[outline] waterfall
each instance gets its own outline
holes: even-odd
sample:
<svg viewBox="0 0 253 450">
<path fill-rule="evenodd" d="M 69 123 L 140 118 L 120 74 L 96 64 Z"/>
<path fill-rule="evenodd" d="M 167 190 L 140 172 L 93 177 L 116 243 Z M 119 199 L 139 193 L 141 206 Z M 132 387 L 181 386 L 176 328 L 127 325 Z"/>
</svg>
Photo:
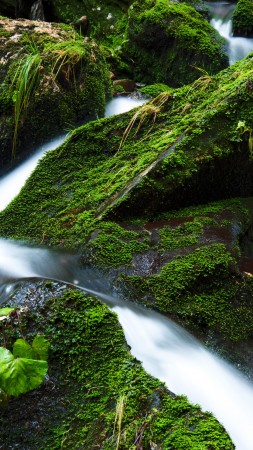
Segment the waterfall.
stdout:
<svg viewBox="0 0 253 450">
<path fill-rule="evenodd" d="M 45 21 L 45 17 L 44 10 L 42 2 L 42 0 L 36 0 L 33 4 L 31 8 L 30 15 L 30 19 L 32 20 L 36 20 Z"/>
<path fill-rule="evenodd" d="M 233 37 L 232 32 L 232 17 L 235 5 L 227 2 L 208 2 L 207 5 L 212 17 L 210 24 L 218 31 L 220 35 L 226 39 L 228 43 L 228 49 L 229 61 L 230 65 L 243 58 L 249 54 L 253 49 L 253 38 Z"/>
</svg>

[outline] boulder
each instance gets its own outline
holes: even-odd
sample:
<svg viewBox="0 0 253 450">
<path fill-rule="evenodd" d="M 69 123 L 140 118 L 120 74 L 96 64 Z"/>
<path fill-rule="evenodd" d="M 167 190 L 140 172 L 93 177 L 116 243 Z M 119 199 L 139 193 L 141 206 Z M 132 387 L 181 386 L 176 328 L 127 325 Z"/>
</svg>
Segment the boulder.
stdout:
<svg viewBox="0 0 253 450">
<path fill-rule="evenodd" d="M 129 93 L 134 91 L 135 87 L 135 82 L 132 80 L 124 79 L 120 79 L 122 80 L 117 80 L 113 81 L 113 87 L 117 89 L 118 86 L 122 87 L 124 91 Z"/>
<path fill-rule="evenodd" d="M 102 52 L 93 41 L 84 39 L 74 32 L 73 27 L 27 20 L 12 20 L 1 18 L 0 23 L 0 145 L 1 150 L 0 169 L 14 158 L 21 155 L 50 137 L 63 132 L 64 128 L 81 120 L 85 121 L 104 115 L 105 97 L 110 95 L 110 83 L 109 71 Z"/>
<path fill-rule="evenodd" d="M 130 73 L 134 79 L 148 84 L 159 83 L 165 83 L 171 86 L 179 86 L 193 81 L 200 76 L 201 70 L 211 74 L 215 73 L 228 66 L 228 58 L 225 51 L 225 42 L 211 26 L 206 19 L 193 8 L 187 4 L 164 0 L 155 1 L 151 0 L 147 2 L 135 2 L 129 9 L 129 22 L 127 30 L 127 39 L 123 48 L 124 57 L 129 61 Z"/>
</svg>

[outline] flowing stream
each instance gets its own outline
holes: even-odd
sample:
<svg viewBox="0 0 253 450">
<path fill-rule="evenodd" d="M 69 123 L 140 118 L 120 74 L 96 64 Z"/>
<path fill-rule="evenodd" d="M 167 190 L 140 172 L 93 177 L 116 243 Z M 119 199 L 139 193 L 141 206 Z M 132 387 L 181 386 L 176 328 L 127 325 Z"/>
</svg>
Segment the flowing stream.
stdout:
<svg viewBox="0 0 253 450">
<path fill-rule="evenodd" d="M 186 394 L 191 402 L 200 404 L 203 409 L 212 412 L 225 427 L 236 445 L 237 450 L 253 450 L 253 431 L 252 427 L 253 407 L 253 385 L 236 369 L 204 348 L 198 341 L 180 327 L 157 313 L 115 297 L 110 291 L 109 283 L 95 270 L 83 270 L 78 267 L 78 256 L 41 248 L 28 247 L 22 243 L 8 240 L 0 239 L 0 304 L 7 298 L 15 287 L 17 280 L 34 277 L 55 279 L 76 285 L 87 292 L 97 296 L 107 303 L 110 308 L 117 313 L 128 343 L 132 349 L 132 354 L 142 362 L 146 371 L 165 382 L 169 389 L 178 394 Z M 0 179 L 0 199 L 6 198 L 1 204 L 2 208 L 17 194 L 25 180 L 45 151 L 54 148 L 63 141 L 65 137 L 60 137 L 39 149 L 37 153 L 7 176 Z M 10 192 L 8 183 L 14 183 L 17 189 Z M 128 102 L 123 99 L 121 113 Z M 113 109 L 106 114 L 112 114 Z"/>
<path fill-rule="evenodd" d="M 235 4 L 227 2 L 207 2 L 207 5 L 212 17 L 210 24 L 218 31 L 220 35 L 226 39 L 228 43 L 228 49 L 229 61 L 230 65 L 243 58 L 249 54 L 253 49 L 253 38 L 233 37 L 232 32 L 232 18 L 233 12 L 235 8 Z"/>
</svg>

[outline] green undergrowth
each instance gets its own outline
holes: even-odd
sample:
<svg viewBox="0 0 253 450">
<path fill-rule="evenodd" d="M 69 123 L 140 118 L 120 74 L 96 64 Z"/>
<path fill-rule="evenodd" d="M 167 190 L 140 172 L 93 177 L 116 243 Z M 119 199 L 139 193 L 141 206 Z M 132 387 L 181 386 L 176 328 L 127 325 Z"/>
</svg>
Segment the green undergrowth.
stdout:
<svg viewBox="0 0 253 450">
<path fill-rule="evenodd" d="M 27 332 L 39 327 L 51 344 L 49 362 L 50 376 L 57 392 L 58 384 L 64 386 L 64 393 L 58 400 L 52 390 L 54 407 L 40 415 L 38 432 L 22 434 L 22 446 L 46 450 L 69 449 L 92 449 L 100 446 L 108 450 L 119 448 L 123 450 L 154 447 L 162 449 L 200 449 L 228 450 L 235 448 L 222 427 L 210 413 L 203 413 L 198 406 L 191 405 L 185 397 L 172 395 L 161 382 L 146 374 L 138 361 L 131 356 L 115 314 L 111 313 L 104 304 L 77 291 L 71 290 L 60 293 L 47 294 L 51 287 L 40 288 L 40 292 L 46 301 L 47 296 L 51 297 L 48 302 L 32 311 L 28 312 L 22 320 Z M 2 443 L 19 442 L 16 434 L 19 427 L 23 425 L 22 417 L 17 424 L 11 409 L 5 411 L 3 423 L 1 421 Z M 51 421 L 51 417 L 61 402 L 60 420 Z M 29 393 L 19 404 L 20 411 L 29 399 Z M 43 409 L 43 396 L 39 403 Z M 29 421 L 25 427 L 31 426 Z"/>
</svg>

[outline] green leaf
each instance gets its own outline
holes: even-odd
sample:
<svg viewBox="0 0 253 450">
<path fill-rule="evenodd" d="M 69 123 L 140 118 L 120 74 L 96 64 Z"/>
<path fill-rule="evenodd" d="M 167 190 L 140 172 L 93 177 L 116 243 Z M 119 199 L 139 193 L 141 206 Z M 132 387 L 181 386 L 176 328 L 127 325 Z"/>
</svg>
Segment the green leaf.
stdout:
<svg viewBox="0 0 253 450">
<path fill-rule="evenodd" d="M 7 308 L 1 308 L 0 311 L 0 317 L 3 316 L 7 316 L 12 312 L 16 309 L 15 308 L 11 308 L 5 307 Z"/>
<path fill-rule="evenodd" d="M 13 354 L 15 358 L 20 357 L 30 359 L 36 359 L 32 348 L 28 342 L 26 340 L 22 339 L 17 339 L 14 344 L 13 349 Z"/>
<path fill-rule="evenodd" d="M 45 338 L 44 336 L 40 335 L 39 335 L 35 337 L 32 344 L 32 348 L 36 356 L 36 359 L 45 360 L 49 359 L 48 358 L 49 343 Z"/>
<path fill-rule="evenodd" d="M 245 121 L 240 121 L 242 120 L 238 121 L 237 128 L 238 129 L 244 128 L 243 129 L 246 127 Z"/>
<path fill-rule="evenodd" d="M 23 393 L 25 393 L 38 387 L 43 381 L 46 375 L 48 367 L 47 362 L 23 358 L 17 358 L 15 359 L 11 352 L 3 347 L 0 347 L 0 388 L 5 391 L 8 395 L 17 396 Z"/>
</svg>

